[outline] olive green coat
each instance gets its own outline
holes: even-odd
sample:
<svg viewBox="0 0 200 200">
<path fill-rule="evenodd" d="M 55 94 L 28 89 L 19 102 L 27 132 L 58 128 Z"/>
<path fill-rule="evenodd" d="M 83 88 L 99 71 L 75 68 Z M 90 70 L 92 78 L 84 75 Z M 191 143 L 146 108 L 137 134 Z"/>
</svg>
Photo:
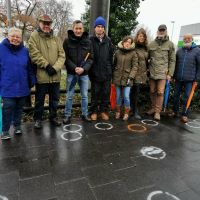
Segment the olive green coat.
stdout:
<svg viewBox="0 0 200 200">
<path fill-rule="evenodd" d="M 132 49 L 124 49 L 121 44 L 121 41 L 118 45 L 119 49 L 116 52 L 114 56 L 114 64 L 113 79 L 113 83 L 118 86 L 126 86 L 127 84 L 128 79 L 130 79 L 129 87 L 133 85 L 133 79 L 134 79 L 138 69 L 138 58 L 135 50 L 134 49 L 135 45 L 133 44 L 131 48 Z"/>
<path fill-rule="evenodd" d="M 146 84 L 148 78 L 147 77 L 147 70 L 148 58 L 148 54 L 147 49 L 143 46 L 144 47 L 140 47 L 136 45 L 135 51 L 136 51 L 138 58 L 138 70 L 135 76 L 134 83 L 139 84 Z"/>
<path fill-rule="evenodd" d="M 61 76 L 61 70 L 64 64 L 65 60 L 65 54 L 63 48 L 63 46 L 60 39 L 52 34 L 48 36 L 43 33 L 44 32 L 38 31 L 37 30 L 32 33 L 28 42 L 29 48 L 29 52 L 32 63 L 37 67 L 36 71 L 37 83 L 41 84 L 43 83 L 47 83 L 60 82 Z M 45 69 L 48 64 L 52 65 L 52 66 L 57 72 L 58 73 L 52 76 L 49 76 Z"/>
<path fill-rule="evenodd" d="M 161 40 L 157 38 L 149 44 L 148 49 L 150 61 L 149 63 L 150 77 L 151 78 L 155 80 L 160 79 L 166 79 L 166 75 L 174 76 L 173 75 L 175 67 L 175 49 L 173 44 L 169 39 L 167 35 L 163 40 Z"/>
</svg>

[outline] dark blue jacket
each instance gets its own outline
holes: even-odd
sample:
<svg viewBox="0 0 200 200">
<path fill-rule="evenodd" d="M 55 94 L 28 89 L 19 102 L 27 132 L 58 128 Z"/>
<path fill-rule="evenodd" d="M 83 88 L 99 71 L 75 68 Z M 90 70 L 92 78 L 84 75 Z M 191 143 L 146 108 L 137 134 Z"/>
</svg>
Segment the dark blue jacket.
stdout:
<svg viewBox="0 0 200 200">
<path fill-rule="evenodd" d="M 30 63 L 29 54 L 27 48 L 25 48 L 23 44 L 21 44 L 17 47 L 13 47 L 10 43 L 8 39 L 6 38 L 0 44 L 0 96 L 5 97 L 22 97 L 26 96 L 30 94 L 30 81 L 34 81 L 34 77 L 31 71 L 31 67 Z"/>
<path fill-rule="evenodd" d="M 189 81 L 200 80 L 200 48 L 197 47 L 195 43 L 192 43 L 192 44 L 191 48 L 187 48 L 183 47 L 177 51 L 176 56 L 176 64 L 175 68 L 174 77 L 176 80 L 183 81 Z"/>
</svg>

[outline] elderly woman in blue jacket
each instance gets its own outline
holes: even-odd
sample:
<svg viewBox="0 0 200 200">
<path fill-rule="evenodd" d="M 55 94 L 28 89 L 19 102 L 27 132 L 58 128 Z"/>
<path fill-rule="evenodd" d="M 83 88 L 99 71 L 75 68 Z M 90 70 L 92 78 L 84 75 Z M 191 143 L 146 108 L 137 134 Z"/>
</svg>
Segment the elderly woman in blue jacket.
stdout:
<svg viewBox="0 0 200 200">
<path fill-rule="evenodd" d="M 182 109 L 181 120 L 182 122 L 187 123 L 188 121 L 188 110 L 186 110 L 186 106 L 189 95 L 190 94 L 193 82 L 200 80 L 200 50 L 193 41 L 193 36 L 190 34 L 185 34 L 183 38 L 184 46 L 178 50 L 176 54 L 176 63 L 174 75 L 175 84 L 175 88 L 173 100 L 173 112 L 168 115 L 174 117 L 178 115 L 179 109 L 180 104 L 179 103 L 181 93 L 183 88 L 184 88 L 184 92 Z"/>
<path fill-rule="evenodd" d="M 26 98 L 30 93 L 30 84 L 32 84 L 34 80 L 31 70 L 29 55 L 28 50 L 24 46 L 22 42 L 22 33 L 20 29 L 14 28 L 10 28 L 8 33 L 8 37 L 3 40 L 0 44 L 0 95 L 2 98 L 3 103 L 2 114 L 2 130 L 1 139 L 10 139 L 9 129 L 12 121 L 14 128 L 14 134 L 22 134 L 21 125 L 21 118 L 23 107 L 25 103 Z"/>
</svg>

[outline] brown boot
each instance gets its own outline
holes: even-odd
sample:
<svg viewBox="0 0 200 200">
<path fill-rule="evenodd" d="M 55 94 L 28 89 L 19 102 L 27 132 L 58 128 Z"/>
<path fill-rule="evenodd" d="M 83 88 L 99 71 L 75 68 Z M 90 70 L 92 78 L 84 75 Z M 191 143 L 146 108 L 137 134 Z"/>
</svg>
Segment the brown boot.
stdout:
<svg viewBox="0 0 200 200">
<path fill-rule="evenodd" d="M 146 112 L 148 115 L 153 115 L 155 113 L 155 109 L 153 108 L 152 108 Z"/>
<path fill-rule="evenodd" d="M 123 119 L 125 121 L 127 121 L 129 117 L 130 107 L 125 107 Z"/>
<path fill-rule="evenodd" d="M 160 121 L 160 113 L 156 112 L 155 111 L 154 118 L 155 120 Z"/>
<path fill-rule="evenodd" d="M 94 112 L 91 116 L 91 120 L 94 121 L 98 120 L 97 119 L 97 114 L 95 113 Z"/>
<path fill-rule="evenodd" d="M 109 117 L 107 113 L 103 112 L 101 114 L 101 118 L 104 120 L 109 120 Z"/>
<path fill-rule="evenodd" d="M 183 123 L 187 123 L 189 121 L 187 116 L 183 116 L 182 115 L 181 120 Z"/>
<path fill-rule="evenodd" d="M 120 106 L 116 106 L 116 108 L 115 119 L 119 119 L 120 117 Z"/>
</svg>

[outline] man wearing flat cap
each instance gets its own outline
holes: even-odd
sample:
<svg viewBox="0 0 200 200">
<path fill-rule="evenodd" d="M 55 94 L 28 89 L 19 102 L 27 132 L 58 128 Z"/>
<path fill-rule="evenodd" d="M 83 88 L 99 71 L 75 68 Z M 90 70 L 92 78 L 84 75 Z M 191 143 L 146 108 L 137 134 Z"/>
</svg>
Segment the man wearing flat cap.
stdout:
<svg viewBox="0 0 200 200">
<path fill-rule="evenodd" d="M 170 80 L 173 75 L 175 66 L 175 50 L 174 45 L 170 40 L 169 42 L 169 37 L 167 34 L 167 28 L 165 24 L 162 24 L 158 26 L 157 36 L 154 41 L 151 42 L 148 47 L 149 52 L 149 56 L 150 62 L 149 60 L 150 80 L 150 95 L 152 107 L 152 108 L 146 113 L 150 115 L 154 114 L 154 119 L 156 120 L 160 120 L 160 111 L 161 113 L 164 97 L 164 92 L 165 88 L 166 80 Z"/>
<path fill-rule="evenodd" d="M 62 124 L 57 120 L 57 107 L 59 99 L 59 95 L 61 74 L 61 68 L 63 67 L 65 60 L 65 54 L 60 39 L 53 34 L 53 30 L 51 28 L 52 20 L 47 14 L 39 16 L 38 21 L 39 25 L 37 29 L 32 33 L 28 42 L 29 46 L 29 51 L 32 63 L 36 66 L 36 75 L 37 79 L 35 99 L 35 106 L 34 117 L 35 123 L 34 127 L 39 129 L 42 128 L 42 119 L 44 108 L 44 100 L 47 92 L 49 96 L 49 115 L 50 123 L 55 126 L 58 126 Z"/>
</svg>

